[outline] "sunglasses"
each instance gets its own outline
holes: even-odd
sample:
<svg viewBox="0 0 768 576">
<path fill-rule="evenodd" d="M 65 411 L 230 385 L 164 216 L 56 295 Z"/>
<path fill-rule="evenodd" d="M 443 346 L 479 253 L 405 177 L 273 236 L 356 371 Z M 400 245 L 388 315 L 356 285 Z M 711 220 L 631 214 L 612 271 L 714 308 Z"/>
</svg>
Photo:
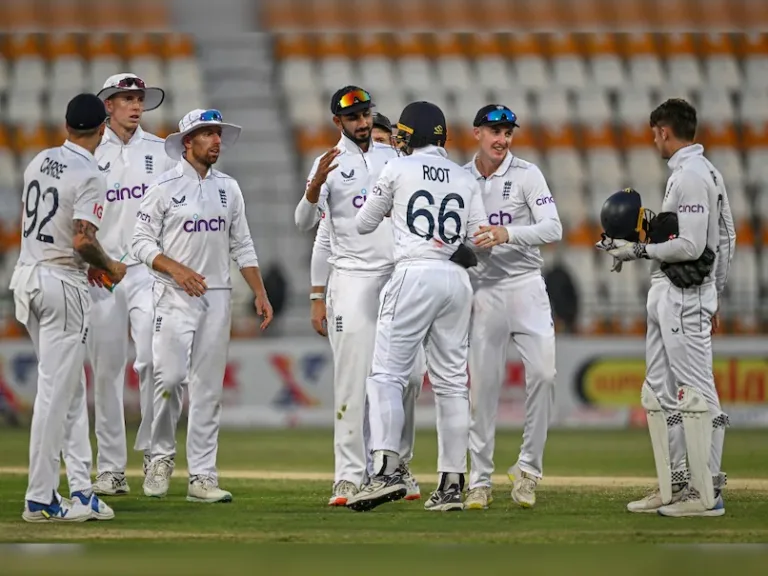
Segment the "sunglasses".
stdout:
<svg viewBox="0 0 768 576">
<path fill-rule="evenodd" d="M 223 122 L 223 117 L 220 111 L 213 109 L 203 112 L 200 116 L 200 121 L 207 122 Z"/>
<path fill-rule="evenodd" d="M 496 109 L 489 112 L 483 117 L 483 122 L 498 122 L 503 121 L 508 122 L 512 124 L 516 124 L 517 120 L 517 116 L 510 110 L 506 108 Z"/>
<path fill-rule="evenodd" d="M 146 89 L 146 84 L 142 79 L 138 78 L 131 77 L 127 77 L 119 81 L 117 85 L 118 88 L 130 88 L 134 87 L 142 89 Z"/>
<path fill-rule="evenodd" d="M 337 109 L 341 111 L 358 103 L 371 102 L 371 97 L 369 93 L 362 89 L 358 89 L 349 92 L 343 95 L 339 100 L 337 107 Z"/>
</svg>

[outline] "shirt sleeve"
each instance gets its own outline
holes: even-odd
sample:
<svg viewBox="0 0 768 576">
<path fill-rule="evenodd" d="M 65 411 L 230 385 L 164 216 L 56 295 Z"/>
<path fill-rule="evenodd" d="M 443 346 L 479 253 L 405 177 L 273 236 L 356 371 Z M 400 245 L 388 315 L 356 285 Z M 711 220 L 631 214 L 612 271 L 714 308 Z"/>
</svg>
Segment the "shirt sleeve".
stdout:
<svg viewBox="0 0 768 576">
<path fill-rule="evenodd" d="M 725 288 L 728 278 L 731 262 L 735 251 L 736 239 L 736 233 L 732 215 L 727 195 L 723 194 L 719 223 L 719 246 L 717 266 L 715 272 L 716 288 L 719 296 Z"/>
<path fill-rule="evenodd" d="M 528 225 L 511 225 L 506 227 L 509 235 L 508 243 L 525 246 L 534 246 L 557 242 L 562 239 L 562 226 L 554 199 L 546 181 L 540 169 L 536 166 L 531 166 L 527 172 L 524 184 L 523 193 L 534 220 L 534 224 Z"/>
<path fill-rule="evenodd" d="M 99 175 L 94 175 L 86 180 L 80 188 L 76 190 L 73 214 L 73 219 L 86 221 L 92 224 L 98 229 L 101 222 L 101 216 L 103 212 L 103 204 L 107 187 L 106 182 L 103 176 Z"/>
<path fill-rule="evenodd" d="M 367 234 L 371 233 L 376 229 L 393 207 L 394 186 L 395 181 L 391 163 L 388 163 L 383 169 L 376 184 L 364 203 L 362 208 L 358 212 L 355 219 L 358 233 L 363 234 Z"/>
<path fill-rule="evenodd" d="M 240 269 L 248 267 L 258 267 L 259 263 L 247 221 L 244 199 L 238 184 L 234 181 L 230 181 L 233 193 L 232 216 L 232 223 L 230 227 L 230 240 L 229 244 L 230 252 L 230 256 L 237 264 Z"/>
<path fill-rule="evenodd" d="M 325 286 L 330 272 L 330 268 L 329 259 L 331 255 L 330 232 L 328 223 L 326 217 L 322 217 L 318 226 L 312 251 L 310 268 L 311 286 Z"/>
<path fill-rule="evenodd" d="M 471 240 L 476 232 L 480 230 L 480 226 L 488 226 L 489 224 L 486 210 L 482 198 L 482 193 L 476 180 L 472 179 L 470 186 L 471 194 L 467 225 L 467 241 Z"/>
<path fill-rule="evenodd" d="M 326 208 L 327 200 L 330 190 L 326 181 L 322 186 L 318 200 L 316 204 L 309 202 L 306 197 L 306 191 L 315 175 L 319 164 L 320 158 L 316 158 L 306 182 L 305 193 L 301 198 L 295 210 L 295 221 L 296 225 L 300 230 L 307 231 L 317 224 Z"/>
<path fill-rule="evenodd" d="M 710 209 L 707 183 L 697 174 L 689 170 L 682 170 L 677 185 L 678 237 L 659 244 L 649 244 L 646 248 L 646 252 L 649 257 L 667 263 L 692 261 L 698 259 L 706 247 Z"/>
<path fill-rule="evenodd" d="M 166 210 L 164 190 L 155 185 L 151 185 L 144 196 L 137 213 L 131 247 L 131 251 L 134 258 L 151 268 L 155 258 L 162 253 L 160 246 L 160 241 Z"/>
</svg>

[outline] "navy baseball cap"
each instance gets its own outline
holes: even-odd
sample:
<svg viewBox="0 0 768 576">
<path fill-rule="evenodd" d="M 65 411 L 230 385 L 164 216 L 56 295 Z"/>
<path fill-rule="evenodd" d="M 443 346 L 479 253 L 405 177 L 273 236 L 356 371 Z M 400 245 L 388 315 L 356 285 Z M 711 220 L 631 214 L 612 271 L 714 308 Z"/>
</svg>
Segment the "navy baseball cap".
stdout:
<svg viewBox="0 0 768 576">
<path fill-rule="evenodd" d="M 373 115 L 373 126 L 378 127 L 385 130 L 391 134 L 393 131 L 393 126 L 390 120 L 384 115 L 376 111 Z"/>
<path fill-rule="evenodd" d="M 486 126 L 509 125 L 519 128 L 516 114 L 507 107 L 502 105 L 491 104 L 485 106 L 478 111 L 473 122 L 474 127 Z"/>
<path fill-rule="evenodd" d="M 91 130 L 100 126 L 107 119 L 107 113 L 103 102 L 95 94 L 87 93 L 76 95 L 68 104 L 66 114 L 66 124 L 71 128 L 77 130 Z"/>
</svg>

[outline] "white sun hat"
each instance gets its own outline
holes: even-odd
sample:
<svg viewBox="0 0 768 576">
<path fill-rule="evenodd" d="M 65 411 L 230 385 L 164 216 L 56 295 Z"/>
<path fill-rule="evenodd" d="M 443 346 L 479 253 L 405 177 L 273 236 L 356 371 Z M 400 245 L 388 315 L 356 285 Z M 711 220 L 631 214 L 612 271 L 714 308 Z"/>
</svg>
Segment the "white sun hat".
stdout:
<svg viewBox="0 0 768 576">
<path fill-rule="evenodd" d="M 223 122 L 223 118 L 220 111 L 213 109 L 195 109 L 187 114 L 179 123 L 179 131 L 168 136 L 165 141 L 165 150 L 169 157 L 175 160 L 181 160 L 184 151 L 183 138 L 191 132 L 199 128 L 207 126 L 218 126 L 222 129 L 221 140 L 221 145 L 222 151 L 234 145 L 238 140 L 242 130 L 240 126 Z"/>
<path fill-rule="evenodd" d="M 147 87 L 144 81 L 133 73 L 121 73 L 112 76 L 107 79 L 102 90 L 98 93 L 98 97 L 103 101 L 105 101 L 116 94 L 124 92 L 139 91 L 143 91 L 145 96 L 144 105 L 144 111 L 150 111 L 159 107 L 163 102 L 165 97 L 165 93 L 161 88 L 153 87 Z"/>
</svg>

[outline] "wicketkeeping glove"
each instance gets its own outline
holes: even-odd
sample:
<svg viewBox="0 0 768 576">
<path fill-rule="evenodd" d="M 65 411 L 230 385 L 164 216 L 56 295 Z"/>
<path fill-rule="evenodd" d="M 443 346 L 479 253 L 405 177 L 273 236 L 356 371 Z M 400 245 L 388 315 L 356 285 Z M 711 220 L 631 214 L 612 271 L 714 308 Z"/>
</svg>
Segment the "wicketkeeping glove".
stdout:
<svg viewBox="0 0 768 576">
<path fill-rule="evenodd" d="M 463 267 L 468 269 L 477 265 L 478 261 L 476 254 L 473 250 L 462 243 L 458 247 L 449 259 L 449 260 L 462 266 Z"/>
<path fill-rule="evenodd" d="M 660 268 L 675 286 L 681 288 L 689 288 L 695 286 L 700 286 L 711 272 L 715 259 L 715 252 L 707 247 L 698 259 L 694 261 L 674 263 L 662 263 Z"/>
<path fill-rule="evenodd" d="M 601 251 L 608 253 L 613 250 L 628 244 L 628 242 L 624 240 L 610 238 L 605 233 L 601 233 L 601 240 L 595 244 L 595 248 Z M 614 256 L 613 263 L 612 272 L 621 272 L 623 262 Z"/>
</svg>

